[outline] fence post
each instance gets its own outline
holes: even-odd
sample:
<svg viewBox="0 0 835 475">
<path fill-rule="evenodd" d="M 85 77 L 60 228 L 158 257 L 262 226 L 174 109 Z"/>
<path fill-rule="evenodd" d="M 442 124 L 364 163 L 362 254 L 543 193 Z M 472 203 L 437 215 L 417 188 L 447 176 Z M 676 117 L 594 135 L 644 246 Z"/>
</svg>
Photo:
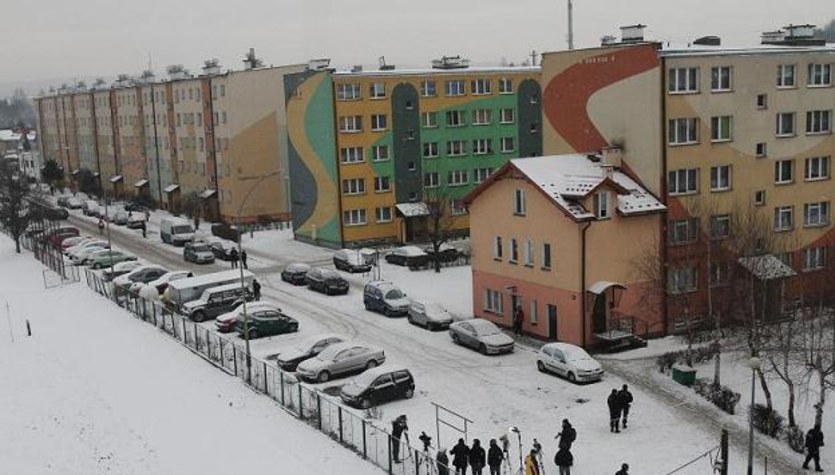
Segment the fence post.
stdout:
<svg viewBox="0 0 835 475">
<path fill-rule="evenodd" d="M 238 376 L 237 361 L 237 349 L 236 345 L 233 344 L 233 363 L 234 373 L 236 377 Z"/>
<path fill-rule="evenodd" d="M 153 322 L 155 327 L 157 327 L 157 305 L 154 303 L 152 306 Z"/>
<path fill-rule="evenodd" d="M 420 463 L 419 465 L 420 460 L 420 458 L 419 460 L 420 454 L 417 449 L 414 449 L 415 470 L 416 475 L 420 475 Z M 541 470 L 545 467 L 543 467 L 539 469 Z M 409 446 L 409 450 L 413 450 L 410 448 Z"/>
<path fill-rule="evenodd" d="M 302 388 L 301 384 L 298 384 L 299 402 L 299 418 L 303 419 L 303 399 Z"/>
<path fill-rule="evenodd" d="M 363 458 L 367 458 L 367 449 L 366 428 L 366 421 L 363 419 L 361 420 L 362 424 L 362 446 Z"/>
<path fill-rule="evenodd" d="M 393 471 L 392 449 L 392 439 L 387 433 L 388 449 L 388 471 L 389 475 L 392 475 Z"/>
<path fill-rule="evenodd" d="M 722 429 L 721 434 L 720 444 L 721 462 L 720 471 L 720 475 L 728 475 L 728 458 L 729 454 L 728 439 L 728 433 L 727 429 Z"/>
<path fill-rule="evenodd" d="M 263 361 L 262 364 L 263 370 L 264 390 L 265 394 L 269 395 L 268 386 L 267 366 L 265 361 Z"/>
<path fill-rule="evenodd" d="M 343 432 L 343 427 L 342 408 L 341 406 L 337 406 L 338 410 L 338 427 L 339 441 L 340 443 L 344 443 Z"/>
<path fill-rule="evenodd" d="M 319 392 L 318 391 L 314 394 L 316 394 L 317 404 L 317 410 L 318 428 L 321 432 L 322 428 L 322 420 L 321 401 L 321 397 Z"/>
</svg>

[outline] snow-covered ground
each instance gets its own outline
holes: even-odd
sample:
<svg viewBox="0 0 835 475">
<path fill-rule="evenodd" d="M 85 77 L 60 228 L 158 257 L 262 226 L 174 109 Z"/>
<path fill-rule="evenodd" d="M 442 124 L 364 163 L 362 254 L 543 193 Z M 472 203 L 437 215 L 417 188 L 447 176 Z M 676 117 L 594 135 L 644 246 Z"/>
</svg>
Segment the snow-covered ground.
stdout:
<svg viewBox="0 0 835 475">
<path fill-rule="evenodd" d="M 151 327 L 128 317 L 125 311 L 89 291 L 82 283 L 47 290 L 43 288 L 42 267 L 28 255 L 14 255 L 9 240 L 0 234 L 0 382 L 0 473 L 25 475 L 48 474 L 209 474 L 250 473 L 323 474 L 361 474 L 378 473 L 371 465 L 276 407 L 270 400 L 252 392 L 236 380 L 210 366 Z M 30 322 L 34 336 L 25 337 L 25 320 Z"/>
</svg>

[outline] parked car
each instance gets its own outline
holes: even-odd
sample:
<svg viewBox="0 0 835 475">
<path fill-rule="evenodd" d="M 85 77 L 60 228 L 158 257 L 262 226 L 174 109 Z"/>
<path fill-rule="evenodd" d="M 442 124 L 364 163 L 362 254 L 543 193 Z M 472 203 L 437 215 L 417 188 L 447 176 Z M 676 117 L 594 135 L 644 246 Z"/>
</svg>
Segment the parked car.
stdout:
<svg viewBox="0 0 835 475">
<path fill-rule="evenodd" d="M 459 250 L 451 245 L 444 242 L 439 248 L 438 254 L 440 262 L 451 262 L 456 260 L 460 255 Z M 425 262 L 434 262 L 434 246 L 428 246 L 423 249 L 427 257 Z"/>
<path fill-rule="evenodd" d="M 70 238 L 64 239 L 61 244 L 61 248 L 64 253 L 70 248 L 80 244 L 86 241 L 94 239 L 94 238 L 87 236 L 76 236 Z"/>
<path fill-rule="evenodd" d="M 87 216 L 95 216 L 97 211 L 99 207 L 98 203 L 94 200 L 84 200 L 82 204 L 81 208 L 84 215 Z"/>
<path fill-rule="evenodd" d="M 202 242 L 190 242 L 185 244 L 183 254 L 184 260 L 200 264 L 209 264 L 215 262 L 215 256 L 212 251 L 211 247 L 207 244 Z"/>
<path fill-rule="evenodd" d="M 245 299 L 249 302 L 253 297 L 249 287 L 242 288 L 240 283 L 233 283 L 210 288 L 204 291 L 200 298 L 187 302 L 182 305 L 182 311 L 188 318 L 196 322 L 202 322 L 206 320 L 228 312 L 235 308 Z"/>
<path fill-rule="evenodd" d="M 131 286 L 131 291 L 138 292 L 144 284 L 146 285 L 154 287 L 160 295 L 164 293 L 170 283 L 184 278 L 193 277 L 193 272 L 186 270 L 180 270 L 176 271 L 171 271 L 164 274 L 158 278 L 145 284 L 141 283 L 138 283 Z"/>
<path fill-rule="evenodd" d="M 306 285 L 307 281 L 306 280 L 307 273 L 311 270 L 311 266 L 304 263 L 290 263 L 281 273 L 281 279 L 286 282 L 296 285 Z"/>
<path fill-rule="evenodd" d="M 394 249 L 385 256 L 386 262 L 397 265 L 411 267 L 415 267 L 423 265 L 427 262 L 428 255 L 423 250 L 416 246 L 403 246 Z"/>
<path fill-rule="evenodd" d="M 122 226 L 126 226 L 128 223 L 128 213 L 123 209 L 116 209 L 115 211 L 111 212 L 110 217 L 111 222 L 117 225 Z"/>
<path fill-rule="evenodd" d="M 128 215 L 126 223 L 126 227 L 130 229 L 140 229 L 145 222 L 145 218 L 143 214 L 137 212 L 133 212 Z"/>
<path fill-rule="evenodd" d="M 278 311 L 270 309 L 258 309 L 247 315 L 249 316 L 246 322 L 243 318 L 236 319 L 236 330 L 240 337 L 245 337 L 245 331 L 249 339 L 254 339 L 264 336 L 276 335 L 297 332 L 299 324 L 297 320 Z"/>
<path fill-rule="evenodd" d="M 363 291 L 363 302 L 366 310 L 375 311 L 383 314 L 388 317 L 401 316 L 405 316 L 408 312 L 408 307 L 411 302 L 403 291 L 392 283 L 387 281 L 372 281 L 365 285 Z"/>
<path fill-rule="evenodd" d="M 309 289 L 318 291 L 328 295 L 339 294 L 347 294 L 349 289 L 349 283 L 334 271 L 329 269 L 319 268 L 312 268 L 306 275 L 306 282 Z"/>
<path fill-rule="evenodd" d="M 130 212 L 143 214 L 148 208 L 144 205 L 135 201 L 131 201 L 124 204 L 123 206 L 126 211 Z"/>
<path fill-rule="evenodd" d="M 52 234 L 47 238 L 47 242 L 55 249 L 60 249 L 62 243 L 65 239 L 78 236 L 78 232 L 64 232 L 66 233 Z"/>
<path fill-rule="evenodd" d="M 137 260 L 135 261 L 128 261 L 119 263 L 114 265 L 112 270 L 107 267 L 102 273 L 102 279 L 108 282 L 120 276 L 128 273 L 143 265 L 142 263 Z"/>
<path fill-rule="evenodd" d="M 575 345 L 567 343 L 556 342 L 543 345 L 537 354 L 537 369 L 542 372 L 550 372 L 566 378 L 573 383 L 597 381 L 602 379 L 604 372 L 602 366 L 583 349 Z"/>
<path fill-rule="evenodd" d="M 109 267 L 118 263 L 128 261 L 134 261 L 138 259 L 134 256 L 120 251 L 115 251 L 107 250 L 107 252 L 91 256 L 84 262 L 89 265 L 94 269 L 101 269 L 105 267 Z"/>
<path fill-rule="evenodd" d="M 333 344 L 344 342 L 344 338 L 338 335 L 330 334 L 322 334 L 309 337 L 290 348 L 282 351 L 276 355 L 275 359 L 278 366 L 282 369 L 288 371 L 295 371 L 297 367 L 301 362 L 316 356 L 327 347 Z"/>
<path fill-rule="evenodd" d="M 79 249 L 69 254 L 69 256 L 73 265 L 83 265 L 92 257 L 94 253 L 101 251 L 105 251 L 109 249 L 106 245 L 96 244 L 97 245 L 86 246 Z"/>
<path fill-rule="evenodd" d="M 62 195 L 58 197 L 57 198 L 56 202 L 58 206 L 63 207 L 67 207 L 67 203 L 69 199 L 69 198 L 73 197 L 70 195 Z"/>
<path fill-rule="evenodd" d="M 414 378 L 409 370 L 404 368 L 385 365 L 367 370 L 341 387 L 340 397 L 346 404 L 364 409 L 397 399 L 409 399 L 414 396 L 415 386 Z"/>
<path fill-rule="evenodd" d="M 194 238 L 195 231 L 191 223 L 187 220 L 180 218 L 163 218 L 160 223 L 160 235 L 163 242 L 178 246 L 182 246 Z"/>
<path fill-rule="evenodd" d="M 453 341 L 457 344 L 468 346 L 477 350 L 484 354 L 495 354 L 511 352 L 514 350 L 514 340 L 509 336 L 502 332 L 493 322 L 483 319 L 476 318 L 452 323 L 449 328 L 449 333 Z"/>
<path fill-rule="evenodd" d="M 225 223 L 216 223 L 211 225 L 211 229 L 212 235 L 220 239 L 225 240 L 231 241 L 234 243 L 238 243 L 238 229 L 236 226 L 232 226 Z"/>
<path fill-rule="evenodd" d="M 82 208 L 82 201 L 74 197 L 70 197 L 66 200 L 65 204 L 66 208 L 68 208 L 73 210 Z"/>
<path fill-rule="evenodd" d="M 217 330 L 222 333 L 227 333 L 235 330 L 236 322 L 238 318 L 242 318 L 244 307 L 241 303 L 232 310 L 226 313 L 219 315 L 215 320 L 215 325 Z M 281 313 L 281 310 L 275 303 L 264 300 L 247 303 L 246 310 L 248 315 L 257 310 L 274 310 Z"/>
<path fill-rule="evenodd" d="M 300 378 L 309 381 L 326 382 L 335 377 L 358 372 L 378 366 L 385 362 L 385 354 L 383 350 L 355 343 L 345 342 L 330 345 L 316 356 L 300 363 L 297 368 L 297 373 Z"/>
<path fill-rule="evenodd" d="M 163 296 L 165 301 L 172 307 L 179 309 L 187 302 L 200 298 L 207 289 L 229 284 L 236 284 L 240 286 L 242 276 L 246 287 L 251 287 L 254 279 L 254 274 L 248 270 L 233 269 L 224 271 L 216 272 L 178 280 L 170 283 L 169 287 Z"/>
<path fill-rule="evenodd" d="M 138 282 L 147 283 L 157 279 L 161 276 L 169 271 L 164 267 L 157 265 L 143 265 L 123 275 L 117 277 L 112 281 L 116 287 L 124 290 L 128 290 L 132 284 Z"/>
<path fill-rule="evenodd" d="M 108 247 L 108 242 L 104 240 L 95 238 L 87 238 L 76 244 L 65 248 L 64 250 L 66 255 L 71 256 L 81 250 L 87 247 L 97 246 L 100 247 Z M 74 239 L 72 238 L 67 238 L 61 244 L 62 248 L 65 242 Z"/>
<path fill-rule="evenodd" d="M 442 306 L 436 303 L 421 301 L 412 301 L 408 309 L 408 322 L 415 325 L 421 326 L 430 330 L 438 330 L 448 328 L 454 320 L 453 315 Z"/>
<path fill-rule="evenodd" d="M 69 212 L 63 208 L 47 206 L 43 208 L 43 217 L 49 220 L 66 220 L 69 216 Z"/>
<path fill-rule="evenodd" d="M 234 242 L 213 236 L 211 236 L 206 238 L 213 253 L 215 258 L 230 262 L 232 259 L 232 251 L 233 249 L 237 250 L 237 244 Z"/>
<path fill-rule="evenodd" d="M 362 273 L 369 272 L 372 268 L 371 264 L 367 263 L 361 253 L 358 250 L 342 249 L 335 252 L 333 256 L 333 262 L 336 269 L 346 271 L 352 273 Z"/>
</svg>

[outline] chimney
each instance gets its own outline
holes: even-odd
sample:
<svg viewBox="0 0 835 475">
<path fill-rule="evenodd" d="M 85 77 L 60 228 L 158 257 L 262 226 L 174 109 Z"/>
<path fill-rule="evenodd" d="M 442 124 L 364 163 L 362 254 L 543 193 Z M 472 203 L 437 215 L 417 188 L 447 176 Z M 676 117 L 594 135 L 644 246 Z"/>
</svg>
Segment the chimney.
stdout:
<svg viewBox="0 0 835 475">
<path fill-rule="evenodd" d="M 780 30 L 768 32 L 763 32 L 761 36 L 761 43 L 765 45 L 800 46 L 826 46 L 826 40 L 822 38 L 815 38 L 814 33 L 815 25 L 808 24 L 800 25 L 791 25 L 791 24 Z"/>
<path fill-rule="evenodd" d="M 638 43 L 644 41 L 644 30 L 646 27 L 646 25 L 640 24 L 631 25 L 625 26 L 620 27 L 621 33 L 621 43 Z"/>
<path fill-rule="evenodd" d="M 693 41 L 693 45 L 710 46 L 721 46 L 721 38 L 717 36 L 710 35 L 708 36 L 704 36 L 697 39 Z"/>
<path fill-rule="evenodd" d="M 609 146 L 611 147 L 606 147 L 601 150 L 602 158 L 602 165 L 620 169 L 622 165 L 622 148 L 619 146 Z"/>
<path fill-rule="evenodd" d="M 209 76 L 216 75 L 220 74 L 220 67 L 219 60 L 216 58 L 205 60 L 202 69 L 204 75 Z"/>
<path fill-rule="evenodd" d="M 606 35 L 602 37 L 601 38 L 601 46 L 609 46 L 613 45 L 617 43 L 617 39 L 615 36 L 611 35 Z"/>
</svg>

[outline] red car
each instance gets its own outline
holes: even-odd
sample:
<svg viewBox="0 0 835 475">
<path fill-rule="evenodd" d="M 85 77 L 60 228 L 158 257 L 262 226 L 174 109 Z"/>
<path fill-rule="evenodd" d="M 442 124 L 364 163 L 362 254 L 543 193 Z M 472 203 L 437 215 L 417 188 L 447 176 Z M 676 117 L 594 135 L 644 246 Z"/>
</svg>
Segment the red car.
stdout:
<svg viewBox="0 0 835 475">
<path fill-rule="evenodd" d="M 54 248 L 59 249 L 61 248 L 61 245 L 64 240 L 69 238 L 78 236 L 78 231 L 73 232 L 66 232 L 58 234 L 54 234 L 49 237 L 48 241 Z"/>
</svg>

